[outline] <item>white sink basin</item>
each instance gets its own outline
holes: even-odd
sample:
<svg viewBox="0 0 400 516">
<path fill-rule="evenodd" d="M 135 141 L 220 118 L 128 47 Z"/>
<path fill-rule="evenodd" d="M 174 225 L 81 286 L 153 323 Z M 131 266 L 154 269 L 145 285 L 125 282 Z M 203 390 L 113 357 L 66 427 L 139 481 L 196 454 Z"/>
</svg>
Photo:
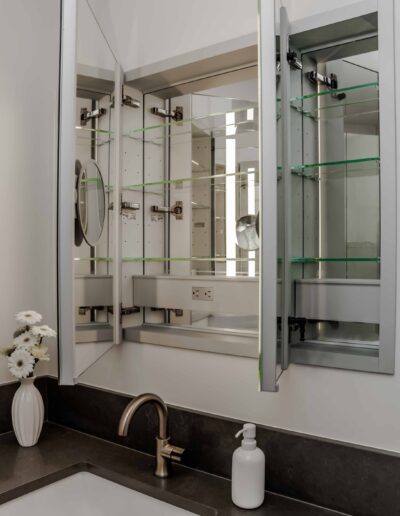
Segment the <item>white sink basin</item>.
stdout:
<svg viewBox="0 0 400 516">
<path fill-rule="evenodd" d="M 87 472 L 81 472 L 17 498 L 0 506 L 0 516 L 112 516 L 189 516 L 194 514 L 120 485 Z"/>
</svg>

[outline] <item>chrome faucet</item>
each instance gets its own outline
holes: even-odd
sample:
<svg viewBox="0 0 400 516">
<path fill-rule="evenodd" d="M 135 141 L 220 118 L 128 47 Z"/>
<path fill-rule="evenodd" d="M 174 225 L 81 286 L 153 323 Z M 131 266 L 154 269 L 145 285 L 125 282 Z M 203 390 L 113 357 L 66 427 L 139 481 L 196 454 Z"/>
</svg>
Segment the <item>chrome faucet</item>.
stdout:
<svg viewBox="0 0 400 516">
<path fill-rule="evenodd" d="M 170 438 L 168 435 L 168 411 L 167 407 L 161 398 L 154 394 L 147 393 L 139 396 L 134 399 L 128 404 L 123 413 L 120 420 L 118 432 L 118 436 L 127 436 L 129 426 L 132 418 L 138 409 L 143 405 L 147 403 L 154 403 L 158 416 L 159 426 L 158 435 L 156 438 L 156 464 L 155 475 L 160 478 L 165 478 L 169 476 L 169 461 L 173 461 L 180 462 L 185 449 L 170 444 Z"/>
</svg>

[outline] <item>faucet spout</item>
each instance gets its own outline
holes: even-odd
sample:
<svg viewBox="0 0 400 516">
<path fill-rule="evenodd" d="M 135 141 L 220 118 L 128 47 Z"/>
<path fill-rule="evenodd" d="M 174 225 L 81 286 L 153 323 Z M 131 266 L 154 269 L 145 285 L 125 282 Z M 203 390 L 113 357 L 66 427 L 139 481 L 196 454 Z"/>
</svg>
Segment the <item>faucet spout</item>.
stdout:
<svg viewBox="0 0 400 516">
<path fill-rule="evenodd" d="M 168 411 L 167 407 L 161 398 L 155 394 L 147 393 L 139 396 L 128 404 L 123 413 L 120 420 L 118 432 L 118 436 L 127 436 L 129 426 L 133 417 L 139 408 L 145 404 L 153 402 L 157 411 L 159 424 L 158 437 L 163 440 L 168 438 L 167 432 Z"/>
<path fill-rule="evenodd" d="M 132 419 L 135 414 L 140 407 L 147 403 L 154 403 L 158 416 L 158 435 L 156 438 L 156 464 L 155 475 L 160 478 L 165 478 L 169 476 L 169 461 L 181 462 L 181 457 L 185 450 L 170 443 L 170 438 L 168 434 L 168 410 L 166 405 L 161 398 L 154 394 L 148 393 L 139 396 L 128 404 L 121 417 L 118 430 L 118 435 L 123 436 L 127 436 L 129 426 Z"/>
</svg>

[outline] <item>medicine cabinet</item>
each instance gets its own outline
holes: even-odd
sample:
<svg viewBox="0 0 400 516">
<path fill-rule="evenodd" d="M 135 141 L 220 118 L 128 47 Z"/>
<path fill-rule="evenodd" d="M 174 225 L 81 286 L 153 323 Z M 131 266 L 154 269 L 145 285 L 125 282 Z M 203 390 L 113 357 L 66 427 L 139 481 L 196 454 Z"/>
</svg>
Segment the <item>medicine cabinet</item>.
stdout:
<svg viewBox="0 0 400 516">
<path fill-rule="evenodd" d="M 394 373 L 395 322 L 396 232 L 396 171 L 394 98 L 394 2 L 364 2 L 297 22 L 291 21 L 285 7 L 261 2 L 261 76 L 262 188 L 262 348 L 261 375 L 263 390 L 277 390 L 277 377 L 293 363 L 307 364 L 382 373 Z M 277 141 L 269 136 L 277 112 Z M 271 21 L 279 17 L 279 27 L 274 35 Z M 274 64 L 265 56 L 277 55 Z M 272 176 L 274 167 L 276 171 L 275 185 Z"/>
<path fill-rule="evenodd" d="M 393 374 L 394 370 L 395 300 L 395 157 L 393 4 L 368 0 L 295 22 L 281 2 L 259 1 L 259 45 L 254 35 L 209 50 L 210 56 L 192 54 L 193 61 L 158 65 L 148 70 L 121 70 L 87 0 L 64 0 L 60 87 L 59 246 L 60 382 L 69 384 L 115 344 L 131 341 L 260 358 L 261 390 L 277 391 L 279 377 L 293 363 Z"/>
</svg>

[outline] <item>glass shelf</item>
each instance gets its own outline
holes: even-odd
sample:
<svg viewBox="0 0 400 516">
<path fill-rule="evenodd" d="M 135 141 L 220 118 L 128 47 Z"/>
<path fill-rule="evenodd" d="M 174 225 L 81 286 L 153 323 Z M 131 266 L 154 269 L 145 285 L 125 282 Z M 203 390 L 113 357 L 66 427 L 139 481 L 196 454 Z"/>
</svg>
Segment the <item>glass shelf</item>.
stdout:
<svg viewBox="0 0 400 516">
<path fill-rule="evenodd" d="M 102 179 L 98 178 L 89 178 L 85 179 L 81 179 L 80 182 L 80 186 L 84 184 L 87 184 L 90 188 L 90 185 L 94 183 L 97 184 L 103 184 L 103 183 Z M 109 185 L 103 185 L 106 187 Z"/>
<path fill-rule="evenodd" d="M 292 168 L 292 174 L 307 177 L 317 177 L 321 174 L 328 174 L 342 172 L 363 176 L 364 175 L 374 175 L 379 173 L 380 157 L 368 157 L 354 160 L 348 160 L 300 165 L 294 165 Z M 122 187 L 123 191 L 141 191 L 144 189 L 150 191 L 155 191 L 168 186 L 177 189 L 182 189 L 187 185 L 198 182 L 207 181 L 215 181 L 215 186 L 223 186 L 225 178 L 234 176 L 238 183 L 245 184 L 247 175 L 256 174 L 255 185 L 259 187 L 258 171 L 248 171 L 238 172 L 234 174 L 220 174 L 188 177 L 179 179 L 165 180 L 127 185 Z M 282 167 L 278 167 L 278 180 L 282 171 Z"/>
<path fill-rule="evenodd" d="M 201 262 L 224 263 L 231 261 L 238 262 L 244 262 L 255 261 L 255 258 L 239 257 L 235 258 L 217 257 L 123 257 L 121 262 L 128 263 L 144 263 L 195 262 Z M 295 264 L 335 263 L 380 263 L 381 259 L 380 257 L 359 258 L 339 257 L 332 258 L 316 257 L 293 257 L 290 261 Z M 95 257 L 93 258 L 87 257 L 81 258 L 74 258 L 74 261 L 85 262 L 111 263 L 113 259 L 109 257 Z M 279 258 L 279 262 L 283 261 Z"/>
<path fill-rule="evenodd" d="M 235 130 L 233 134 L 227 136 L 226 130 L 229 126 L 222 122 L 220 126 L 198 127 L 193 125 L 187 127 L 187 129 L 172 133 L 159 132 L 159 134 L 154 133 L 150 134 L 142 129 L 137 130 L 137 134 L 123 134 L 123 139 L 148 144 L 163 146 L 165 140 L 170 141 L 172 145 L 186 144 L 198 137 L 203 137 L 207 136 L 215 138 L 218 142 L 218 138 L 236 138 L 236 149 L 247 148 L 247 144 L 241 142 L 240 138 L 253 133 L 255 141 L 258 137 L 258 123 L 254 121 L 234 124 Z M 258 148 L 258 143 L 257 146 L 253 145 L 250 147 Z M 218 148 L 222 148 L 220 144 Z M 179 121 L 174 124 L 177 125 Z"/>
<path fill-rule="evenodd" d="M 358 263 L 356 262 L 365 263 L 380 263 L 381 259 L 379 257 L 363 258 L 332 258 L 310 257 L 297 257 L 290 259 L 291 263 L 301 263 L 305 264 L 312 263 Z"/>
<path fill-rule="evenodd" d="M 238 172 L 234 174 L 224 174 L 206 175 L 197 177 L 196 175 L 190 177 L 170 180 L 149 182 L 123 186 L 122 191 L 137 191 L 142 192 L 144 188 L 145 193 L 164 193 L 166 188 L 178 190 L 183 190 L 188 188 L 192 188 L 192 184 L 207 185 L 207 180 L 215 191 L 225 191 L 225 182 L 227 178 L 234 177 L 236 183 L 240 186 L 246 185 L 249 175 L 255 175 L 255 181 L 253 181 L 255 187 L 259 186 L 257 170 Z"/>
<path fill-rule="evenodd" d="M 224 263 L 229 261 L 240 262 L 256 261 L 254 258 L 246 258 L 206 257 L 123 257 L 121 262 L 128 263 L 142 263 L 140 262 L 152 263 L 184 262 L 203 262 Z M 79 262 L 88 262 L 109 263 L 113 262 L 113 258 L 109 257 L 77 257 L 72 260 Z"/>
<path fill-rule="evenodd" d="M 366 157 L 357 159 L 309 164 L 299 165 L 292 166 L 292 174 L 310 178 L 320 178 L 325 175 L 330 174 L 348 174 L 352 177 L 361 177 L 366 176 L 379 175 L 380 169 L 380 157 Z"/>
<path fill-rule="evenodd" d="M 227 262 L 232 261 L 236 263 L 241 262 L 250 262 L 256 260 L 253 258 L 241 258 L 211 257 L 123 257 L 122 260 L 125 263 L 136 263 L 141 262 L 150 263 L 191 262 L 202 262 L 223 263 Z"/>
<path fill-rule="evenodd" d="M 248 133 L 258 133 L 259 126 L 258 121 L 258 104 L 250 101 L 247 105 L 227 111 L 220 111 L 204 115 L 196 116 L 178 121 L 169 120 L 143 127 L 126 131 L 122 136 L 126 139 L 130 139 L 146 143 L 161 143 L 166 138 L 172 139 L 181 138 L 186 135 L 190 135 L 190 137 L 203 136 L 206 134 L 212 135 L 216 138 L 221 137 L 233 137 Z M 87 141 L 92 142 L 94 137 L 97 145 L 103 145 L 113 140 L 114 131 L 93 128 L 84 126 L 75 126 L 77 138 L 83 142 Z M 171 134 L 166 130 L 175 127 L 181 129 Z M 227 122 L 227 115 L 234 116 L 234 122 Z M 280 102 L 278 98 L 278 107 Z M 278 113 L 278 120 L 280 116 Z"/>
<path fill-rule="evenodd" d="M 205 115 L 196 116 L 178 121 L 168 121 L 127 131 L 123 137 L 143 140 L 143 134 L 145 142 L 150 142 L 164 139 L 165 135 L 163 130 L 174 127 L 181 128 L 187 127 L 188 131 L 179 131 L 179 136 L 186 134 L 192 134 L 192 125 L 196 126 L 200 131 L 216 133 L 223 135 L 230 132 L 234 135 L 240 132 L 258 131 L 258 109 L 256 103 L 249 103 L 248 106 L 242 107 L 225 112 L 221 111 Z M 235 115 L 235 122 L 227 125 L 227 113 Z M 251 115 L 248 111 L 251 110 Z"/>
<path fill-rule="evenodd" d="M 94 129 L 87 127 L 75 126 L 76 138 L 76 142 L 78 146 L 90 146 L 95 145 L 96 147 L 100 147 L 106 145 L 110 143 L 114 140 L 112 131 L 110 131 L 99 129 Z"/>
<path fill-rule="evenodd" d="M 95 183 L 98 184 L 102 184 L 102 180 L 94 178 L 89 178 L 91 179 L 82 179 L 80 182 L 79 188 L 82 190 L 84 187 L 86 191 L 87 190 L 89 189 L 91 184 Z M 104 188 L 106 192 L 107 193 L 111 193 L 113 189 L 113 185 L 104 184 Z"/>
<path fill-rule="evenodd" d="M 114 260 L 110 257 L 77 257 L 73 258 L 74 263 L 75 262 L 88 262 L 105 263 L 109 263 L 113 261 Z"/>
<path fill-rule="evenodd" d="M 373 82 L 335 90 L 327 90 L 320 92 L 292 98 L 290 102 L 291 106 L 305 116 L 318 120 L 337 118 L 358 117 L 370 116 L 374 114 L 378 117 L 379 113 L 379 82 Z"/>
<path fill-rule="evenodd" d="M 93 135 L 93 134 L 98 135 L 114 135 L 113 131 L 96 128 L 93 128 L 85 126 L 75 126 L 75 130 L 80 133 L 84 134 Z"/>
<path fill-rule="evenodd" d="M 380 170 L 380 157 L 366 157 L 357 159 L 299 165 L 294 165 L 291 170 L 292 174 L 308 178 L 319 178 L 324 175 L 341 173 L 351 175 L 352 177 L 378 175 Z M 167 188 L 176 190 L 190 188 L 193 183 L 199 183 L 209 181 L 214 181 L 214 189 L 224 191 L 226 177 L 227 178 L 234 176 L 237 184 L 243 187 L 247 182 L 247 177 L 251 174 L 255 174 L 255 187 L 259 187 L 258 171 L 248 171 L 238 172 L 234 174 L 220 174 L 188 177 L 180 179 L 165 180 L 127 185 L 122 187 L 122 191 L 136 191 L 148 193 L 164 193 Z M 278 167 L 277 177 L 278 181 L 281 177 L 282 167 Z"/>
</svg>

